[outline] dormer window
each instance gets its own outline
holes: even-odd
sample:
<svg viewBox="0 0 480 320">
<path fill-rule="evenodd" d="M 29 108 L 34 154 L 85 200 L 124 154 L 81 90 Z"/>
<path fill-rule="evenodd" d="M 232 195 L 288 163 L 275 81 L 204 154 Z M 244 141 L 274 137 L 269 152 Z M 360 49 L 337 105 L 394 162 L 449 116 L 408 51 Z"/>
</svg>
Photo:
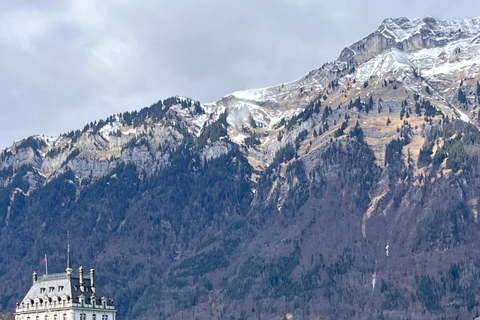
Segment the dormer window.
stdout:
<svg viewBox="0 0 480 320">
<path fill-rule="evenodd" d="M 71 270 L 70 263 L 67 263 L 68 267 L 66 277 L 59 275 L 44 277 L 33 284 L 28 292 L 20 302 L 16 304 L 15 315 L 15 319 L 26 320 L 49 320 L 116 320 L 115 309 L 112 300 L 107 297 L 99 287 L 95 288 L 94 273 L 93 269 L 90 270 L 90 277 L 82 278 L 81 275 L 77 277 L 71 274 Z M 106 313 L 111 313 L 107 317 Z"/>
</svg>

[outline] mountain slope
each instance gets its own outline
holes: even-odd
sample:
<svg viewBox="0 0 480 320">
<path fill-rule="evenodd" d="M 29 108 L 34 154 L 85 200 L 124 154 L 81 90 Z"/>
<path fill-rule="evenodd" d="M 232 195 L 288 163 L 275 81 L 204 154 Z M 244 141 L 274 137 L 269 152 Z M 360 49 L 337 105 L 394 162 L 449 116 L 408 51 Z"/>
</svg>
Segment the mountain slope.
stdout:
<svg viewBox="0 0 480 320">
<path fill-rule="evenodd" d="M 477 240 L 480 180 L 478 158 L 480 152 L 479 109 L 479 19 L 439 19 L 428 17 L 419 19 L 387 19 L 371 35 L 344 49 L 337 60 L 326 64 L 295 81 L 273 87 L 236 92 L 208 105 L 181 96 L 165 99 L 139 111 L 115 115 L 59 137 L 31 136 L 0 152 L 0 279 L 5 285 L 0 291 L 4 307 L 11 309 L 28 286 L 32 269 L 38 268 L 44 253 L 48 251 L 53 270 L 62 271 L 64 253 L 61 245 L 69 229 L 77 265 L 94 263 L 103 286 L 116 298 L 120 318 L 137 319 L 211 318 L 216 319 L 277 319 L 292 314 L 295 318 L 410 319 L 472 318 L 480 312 L 476 297 L 480 244 Z"/>
</svg>

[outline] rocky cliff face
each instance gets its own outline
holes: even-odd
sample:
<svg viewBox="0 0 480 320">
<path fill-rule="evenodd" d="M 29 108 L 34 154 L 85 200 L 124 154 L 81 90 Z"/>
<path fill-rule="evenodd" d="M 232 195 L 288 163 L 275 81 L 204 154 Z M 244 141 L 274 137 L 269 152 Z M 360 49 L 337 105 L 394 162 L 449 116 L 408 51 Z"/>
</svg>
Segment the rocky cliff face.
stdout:
<svg viewBox="0 0 480 320">
<path fill-rule="evenodd" d="M 276 319 L 291 315 L 298 319 L 335 318 L 439 319 L 479 315 L 475 280 L 479 275 L 478 208 L 480 135 L 479 124 L 480 19 L 445 20 L 428 17 L 420 19 L 386 19 L 377 31 L 342 51 L 338 59 L 312 71 L 297 81 L 267 88 L 236 92 L 207 105 L 187 98 L 172 97 L 136 112 L 119 114 L 55 138 L 36 136 L 27 138 L 0 152 L 0 277 L 5 286 L 0 291 L 7 309 L 27 289 L 30 270 L 37 267 L 45 251 L 52 254 L 52 265 L 61 271 L 63 252 L 60 245 L 70 229 L 78 263 L 92 263 L 103 276 L 103 284 L 117 299 L 122 319 L 149 319 L 153 318 Z"/>
</svg>

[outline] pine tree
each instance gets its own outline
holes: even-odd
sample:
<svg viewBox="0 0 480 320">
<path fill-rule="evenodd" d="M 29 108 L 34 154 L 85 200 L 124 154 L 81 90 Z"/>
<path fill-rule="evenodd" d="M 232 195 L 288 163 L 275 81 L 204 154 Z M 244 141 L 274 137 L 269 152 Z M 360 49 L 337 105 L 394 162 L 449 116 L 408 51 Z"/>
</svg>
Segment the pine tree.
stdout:
<svg viewBox="0 0 480 320">
<path fill-rule="evenodd" d="M 465 92 L 460 88 L 458 94 L 458 100 L 462 103 L 466 103 L 467 100 Z"/>
</svg>

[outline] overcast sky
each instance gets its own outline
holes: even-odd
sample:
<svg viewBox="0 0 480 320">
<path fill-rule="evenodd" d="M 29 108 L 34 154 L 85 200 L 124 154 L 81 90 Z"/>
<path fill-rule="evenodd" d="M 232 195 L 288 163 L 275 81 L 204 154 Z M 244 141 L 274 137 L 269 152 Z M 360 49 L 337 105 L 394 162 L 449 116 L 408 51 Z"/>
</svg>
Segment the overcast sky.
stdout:
<svg viewBox="0 0 480 320">
<path fill-rule="evenodd" d="M 337 0 L 333 1 L 315 0 L 160 0 L 156 1 L 106 0 L 18 0 L 12 1 L 0 0 L 0 148 L 4 148 L 21 139 L 33 134 L 55 135 L 75 129 L 80 129 L 88 122 L 124 111 L 138 109 L 173 95 L 187 96 L 202 102 L 215 101 L 234 91 L 273 85 L 294 80 L 325 63 L 336 59 L 342 49 L 374 31 L 385 18 L 404 16 L 412 18 L 428 15 L 440 17 L 468 17 L 480 15 L 480 1 L 433 1 Z"/>
</svg>

